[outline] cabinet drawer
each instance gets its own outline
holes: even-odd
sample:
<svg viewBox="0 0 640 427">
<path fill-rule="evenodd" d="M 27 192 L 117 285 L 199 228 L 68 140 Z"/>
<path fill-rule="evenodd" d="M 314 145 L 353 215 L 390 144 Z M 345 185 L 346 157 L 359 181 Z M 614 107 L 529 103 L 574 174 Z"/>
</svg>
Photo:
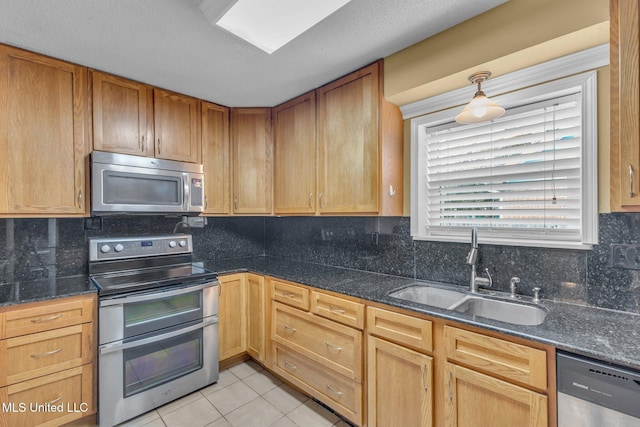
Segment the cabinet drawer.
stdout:
<svg viewBox="0 0 640 427">
<path fill-rule="evenodd" d="M 35 378 L 44 375 L 86 364 L 92 362 L 92 324 L 88 323 L 59 329 L 7 339 L 0 342 L 0 360 L 7 360 L 6 367 L 1 369 L 0 386 L 11 384 Z"/>
<path fill-rule="evenodd" d="M 7 402 L 13 410 L 9 411 L 0 411 L 0 426 L 58 426 L 79 418 L 95 413 L 92 399 L 93 365 L 89 364 L 35 379 L 0 388 L 0 402 Z"/>
<path fill-rule="evenodd" d="M 547 355 L 545 351 L 514 343 L 504 340 L 448 326 L 445 326 L 445 352 L 449 360 L 459 362 L 492 375 L 511 380 L 543 390 L 547 390 Z"/>
<path fill-rule="evenodd" d="M 291 306 L 307 311 L 309 310 L 309 290 L 305 288 L 291 284 L 272 279 L 272 299 Z"/>
<path fill-rule="evenodd" d="M 362 385 L 343 376 L 329 369 L 319 369 L 316 363 L 302 355 L 276 343 L 275 348 L 275 370 L 293 383 L 328 405 L 347 418 L 358 425 L 362 425 Z"/>
<path fill-rule="evenodd" d="M 36 307 L 28 307 L 17 309 L 10 309 L 0 315 L 0 324 L 2 327 L 0 331 L 0 338 L 8 338 L 89 322 L 93 321 L 94 297 L 81 299 L 63 300 L 56 302 L 39 303 Z"/>
<path fill-rule="evenodd" d="M 362 332 L 313 315 L 307 312 L 302 312 L 275 302 L 273 310 L 273 332 L 275 341 L 285 345 L 305 355 L 316 362 L 328 367 L 345 376 L 360 383 L 362 372 Z"/>
<path fill-rule="evenodd" d="M 432 351 L 432 322 L 414 317 L 393 312 L 373 307 L 367 307 L 367 329 L 369 333 L 415 349 L 421 351 Z"/>
<path fill-rule="evenodd" d="M 364 325 L 364 305 L 356 302 L 314 291 L 311 291 L 311 312 L 318 315 L 355 328 L 362 330 Z"/>
</svg>

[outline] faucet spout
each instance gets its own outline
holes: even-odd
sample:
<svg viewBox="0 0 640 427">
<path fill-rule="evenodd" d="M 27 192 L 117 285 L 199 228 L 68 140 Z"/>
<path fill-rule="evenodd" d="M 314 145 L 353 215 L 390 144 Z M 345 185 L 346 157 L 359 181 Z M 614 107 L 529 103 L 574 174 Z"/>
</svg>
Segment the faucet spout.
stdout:
<svg viewBox="0 0 640 427">
<path fill-rule="evenodd" d="M 471 229 L 471 248 L 467 256 L 466 264 L 470 265 L 475 265 L 477 261 L 478 243 L 477 242 L 477 227 L 476 229 L 475 227 Z"/>
<path fill-rule="evenodd" d="M 466 264 L 471 265 L 471 274 L 469 286 L 470 292 L 474 293 L 478 292 L 479 286 L 492 287 L 492 279 L 489 273 L 488 268 L 485 268 L 488 278 L 479 277 L 476 272 L 476 266 L 478 250 L 477 232 L 477 228 L 473 227 L 471 231 L 471 248 L 467 256 Z"/>
</svg>

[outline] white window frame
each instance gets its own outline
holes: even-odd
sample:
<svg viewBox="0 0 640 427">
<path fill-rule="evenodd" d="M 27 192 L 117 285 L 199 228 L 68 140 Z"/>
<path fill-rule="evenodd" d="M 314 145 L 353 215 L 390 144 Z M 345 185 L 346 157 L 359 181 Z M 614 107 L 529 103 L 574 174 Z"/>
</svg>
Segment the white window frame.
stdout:
<svg viewBox="0 0 640 427">
<path fill-rule="evenodd" d="M 514 230 L 478 229 L 479 242 L 487 244 L 579 249 L 591 249 L 593 244 L 597 244 L 598 235 L 597 178 L 597 75 L 595 70 L 532 86 L 530 81 L 507 75 L 510 82 L 496 85 L 505 91 L 503 95 L 496 96 L 489 89 L 485 90 L 492 99 L 507 109 L 574 92 L 578 89 L 582 92 L 582 135 L 584 143 L 582 147 L 581 182 L 582 208 L 581 213 L 581 234 L 580 241 L 571 241 L 545 238 L 552 230 Z M 451 108 L 437 110 L 447 98 L 447 93 L 434 98 L 431 110 L 428 100 L 419 101 L 419 105 L 422 110 L 435 112 L 411 119 L 411 234 L 415 240 L 423 240 L 453 242 L 469 242 L 469 228 L 448 229 L 446 235 L 429 230 L 425 206 L 427 198 L 424 179 L 426 162 L 426 150 L 421 142 L 425 128 L 451 122 L 461 107 L 457 105 Z M 564 75 L 570 75 L 571 65 L 564 65 Z M 404 113 L 411 110 L 416 111 L 415 104 L 402 109 Z M 570 64 L 572 59 L 570 55 L 566 62 Z M 459 97 L 459 90 L 457 90 L 454 97 Z M 599 63 L 595 66 L 607 65 Z"/>
</svg>

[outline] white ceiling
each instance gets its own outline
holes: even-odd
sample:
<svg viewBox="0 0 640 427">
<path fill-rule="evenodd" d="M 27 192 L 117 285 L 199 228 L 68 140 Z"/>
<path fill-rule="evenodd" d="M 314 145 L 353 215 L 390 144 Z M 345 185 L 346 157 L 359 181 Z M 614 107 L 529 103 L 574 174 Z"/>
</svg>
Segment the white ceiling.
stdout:
<svg viewBox="0 0 640 427">
<path fill-rule="evenodd" d="M 270 55 L 223 30 L 210 24 L 198 7 L 200 0 L 0 0 L 0 42 L 20 47 L 228 106 L 273 106 L 335 79 L 375 60 L 391 54 L 507 1 L 505 0 L 354 0 L 288 44 Z M 230 0 L 219 0 L 222 7 L 228 7 Z"/>
</svg>

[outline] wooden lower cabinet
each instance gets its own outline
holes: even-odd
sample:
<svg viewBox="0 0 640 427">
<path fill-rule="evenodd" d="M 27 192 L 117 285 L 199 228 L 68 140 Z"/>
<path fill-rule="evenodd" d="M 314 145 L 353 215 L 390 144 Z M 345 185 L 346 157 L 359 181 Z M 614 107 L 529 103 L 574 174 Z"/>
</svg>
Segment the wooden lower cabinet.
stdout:
<svg viewBox="0 0 640 427">
<path fill-rule="evenodd" d="M 324 368 L 316 362 L 289 348 L 276 343 L 274 347 L 274 363 L 273 368 L 276 373 L 299 388 L 327 405 L 358 426 L 363 425 L 362 385 L 330 369 Z"/>
<path fill-rule="evenodd" d="M 294 283 L 250 273 L 221 276 L 220 321 L 220 359 L 240 361 L 235 356 L 248 354 L 282 379 L 323 403 L 357 426 L 380 427 L 412 426 L 421 427 L 443 426 L 450 427 L 556 427 L 555 348 L 546 345 L 397 308 L 364 301 Z M 362 345 L 366 336 L 366 348 Z"/>
<path fill-rule="evenodd" d="M 256 274 L 248 273 L 246 277 L 248 304 L 248 332 L 247 351 L 252 358 L 264 363 L 265 359 L 265 324 L 266 320 L 265 311 L 265 281 L 264 277 Z"/>
<path fill-rule="evenodd" d="M 445 426 L 458 427 L 546 427 L 548 423 L 548 400 L 547 396 L 452 363 L 446 362 L 445 367 L 446 394 L 445 403 Z"/>
<path fill-rule="evenodd" d="M 433 425 L 433 359 L 429 356 L 369 335 L 367 350 L 367 389 L 368 393 L 367 418 L 369 427 L 393 427 L 397 426 L 410 427 L 429 427 Z"/>
<path fill-rule="evenodd" d="M 228 275 L 219 277 L 219 358 L 221 363 L 227 359 L 244 354 L 247 350 L 247 316 L 246 277 L 245 273 Z"/>
<path fill-rule="evenodd" d="M 0 426 L 58 426 L 96 412 L 93 406 L 93 366 L 89 364 L 4 387 L 0 389 L 0 401 L 7 406 L 0 413 Z"/>
<path fill-rule="evenodd" d="M 59 426 L 95 413 L 95 339 L 95 314 L 96 296 L 80 296 L 0 308 L 0 343 L 0 426 Z"/>
</svg>

